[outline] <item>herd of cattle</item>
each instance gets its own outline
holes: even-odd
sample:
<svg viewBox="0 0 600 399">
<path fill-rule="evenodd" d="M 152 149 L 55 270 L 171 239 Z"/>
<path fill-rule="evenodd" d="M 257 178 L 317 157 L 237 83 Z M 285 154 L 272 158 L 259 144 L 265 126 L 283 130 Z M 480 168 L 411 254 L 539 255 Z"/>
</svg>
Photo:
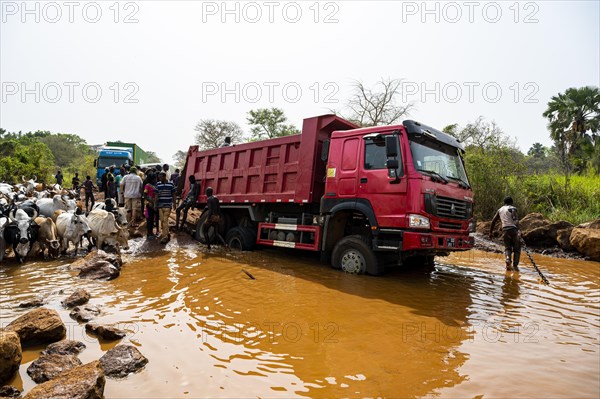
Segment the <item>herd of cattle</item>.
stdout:
<svg viewBox="0 0 600 399">
<path fill-rule="evenodd" d="M 37 183 L 35 177 L 29 181 L 22 178 L 23 183 L 15 185 L 0 182 L 0 262 L 4 259 L 7 247 L 12 248 L 15 258 L 21 263 L 29 256 L 39 256 L 56 258 L 61 254 L 66 254 L 71 242 L 76 249 L 83 246 L 83 238 L 87 239 L 89 251 L 94 246 L 101 248 L 108 246 L 112 247 L 117 251 L 128 248 L 128 236 L 126 214 L 124 208 L 118 208 L 114 200 L 97 203 L 89 213 L 84 213 L 76 191 L 63 189 L 58 185 L 47 187 L 41 183 Z"/>
</svg>

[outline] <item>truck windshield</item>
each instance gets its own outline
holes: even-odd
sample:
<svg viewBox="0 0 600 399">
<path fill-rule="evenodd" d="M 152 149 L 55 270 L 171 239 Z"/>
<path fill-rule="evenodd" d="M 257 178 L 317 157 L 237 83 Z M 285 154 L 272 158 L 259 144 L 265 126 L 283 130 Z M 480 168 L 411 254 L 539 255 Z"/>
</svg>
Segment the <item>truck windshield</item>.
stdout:
<svg viewBox="0 0 600 399">
<path fill-rule="evenodd" d="M 127 162 L 127 158 L 105 157 L 100 157 L 98 161 L 98 168 L 104 168 L 109 167 L 114 165 L 117 166 L 121 166 L 122 164 Z"/>
<path fill-rule="evenodd" d="M 410 140 L 410 145 L 414 166 L 420 172 L 426 174 L 437 174 L 444 178 L 461 182 L 467 186 L 469 185 L 463 163 L 457 148 L 432 140 L 423 140 L 418 142 Z"/>
</svg>

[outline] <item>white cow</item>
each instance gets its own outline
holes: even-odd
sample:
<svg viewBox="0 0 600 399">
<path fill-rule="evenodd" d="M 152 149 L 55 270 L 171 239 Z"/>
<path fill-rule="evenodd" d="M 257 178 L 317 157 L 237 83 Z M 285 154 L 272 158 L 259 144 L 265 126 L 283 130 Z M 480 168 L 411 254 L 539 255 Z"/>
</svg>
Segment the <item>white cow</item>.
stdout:
<svg viewBox="0 0 600 399">
<path fill-rule="evenodd" d="M 116 201 L 112 198 L 107 200 L 104 202 L 99 202 L 95 203 L 92 209 L 93 210 L 99 209 L 108 211 L 109 208 L 113 210 L 112 212 L 115 216 L 116 222 L 121 226 L 125 226 L 128 224 L 126 214 L 126 210 L 123 208 L 119 208 Z M 106 201 L 110 201 L 111 203 L 109 207 L 107 207 Z"/>
<path fill-rule="evenodd" d="M 68 199 L 64 199 L 61 195 L 54 195 L 53 199 L 47 198 L 42 198 L 38 199 L 36 203 L 40 210 L 40 215 L 48 217 L 52 217 L 55 211 L 60 210 L 64 210 L 69 212 L 73 212 L 77 209 L 76 201 Z"/>
<path fill-rule="evenodd" d="M 5 254 L 6 246 L 6 242 L 4 238 L 4 226 L 9 223 L 8 222 L 8 218 L 4 216 L 0 216 L 0 263 L 3 259 Z"/>
<path fill-rule="evenodd" d="M 90 234 L 91 230 L 87 218 L 83 215 L 78 215 L 73 213 L 63 212 L 65 213 L 58 214 L 56 218 L 56 224 L 58 235 L 62 241 L 62 253 L 65 254 L 68 248 L 69 242 L 73 242 L 76 249 L 80 242 L 82 237 L 86 234 Z"/>
<path fill-rule="evenodd" d="M 113 213 L 100 209 L 94 209 L 87 216 L 91 230 L 91 237 L 96 240 L 96 247 L 101 250 L 104 244 L 114 247 L 118 249 L 122 246 L 124 249 L 128 249 L 128 239 L 129 235 L 127 229 L 119 225 Z"/>
<path fill-rule="evenodd" d="M 8 218 L 10 222 L 3 226 L 3 236 L 6 244 L 12 245 L 13 250 L 16 258 L 20 263 L 22 263 L 31 250 L 32 246 L 37 240 L 39 232 L 39 226 L 32 220 L 37 216 L 37 212 L 34 211 L 33 219 L 22 209 L 18 209 L 10 211 Z"/>
</svg>

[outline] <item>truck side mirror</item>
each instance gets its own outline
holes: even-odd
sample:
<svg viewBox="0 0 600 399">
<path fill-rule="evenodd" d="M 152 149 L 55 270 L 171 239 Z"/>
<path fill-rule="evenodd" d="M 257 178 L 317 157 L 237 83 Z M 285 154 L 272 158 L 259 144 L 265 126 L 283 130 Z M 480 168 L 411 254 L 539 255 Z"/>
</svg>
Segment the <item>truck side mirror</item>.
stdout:
<svg viewBox="0 0 600 399">
<path fill-rule="evenodd" d="M 326 163 L 328 159 L 328 155 L 330 146 L 330 140 L 325 140 L 323 142 L 321 154 L 321 160 Z"/>
<path fill-rule="evenodd" d="M 389 135 L 385 137 L 386 152 L 386 156 L 389 158 L 397 157 L 398 153 L 398 140 L 396 135 Z"/>
<path fill-rule="evenodd" d="M 386 162 L 386 167 L 389 169 L 393 170 L 397 170 L 399 167 L 399 161 L 396 159 L 388 159 Z"/>
</svg>

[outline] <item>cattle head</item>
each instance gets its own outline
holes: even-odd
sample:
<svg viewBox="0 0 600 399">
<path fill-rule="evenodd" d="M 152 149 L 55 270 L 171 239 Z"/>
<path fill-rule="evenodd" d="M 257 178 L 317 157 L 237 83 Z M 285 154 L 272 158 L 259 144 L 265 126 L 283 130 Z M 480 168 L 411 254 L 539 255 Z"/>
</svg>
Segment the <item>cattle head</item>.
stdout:
<svg viewBox="0 0 600 399">
<path fill-rule="evenodd" d="M 70 217 L 70 222 L 66 229 L 67 233 L 72 235 L 72 237 L 77 237 L 78 241 L 83 235 L 91 233 L 91 229 L 87 220 L 85 216 L 83 215 L 72 214 L 71 219 Z"/>
<path fill-rule="evenodd" d="M 4 228 L 4 235 L 5 241 L 13 246 L 13 250 L 19 262 L 22 263 L 24 259 L 30 251 L 34 242 L 37 241 L 39 233 L 39 227 L 33 220 L 24 210 L 21 209 L 13 210 L 9 214 L 10 223 Z"/>
<path fill-rule="evenodd" d="M 25 186 L 26 190 L 27 193 L 31 193 L 35 190 L 37 177 L 34 174 L 33 179 L 27 180 L 22 176 L 22 180 Z"/>
</svg>

